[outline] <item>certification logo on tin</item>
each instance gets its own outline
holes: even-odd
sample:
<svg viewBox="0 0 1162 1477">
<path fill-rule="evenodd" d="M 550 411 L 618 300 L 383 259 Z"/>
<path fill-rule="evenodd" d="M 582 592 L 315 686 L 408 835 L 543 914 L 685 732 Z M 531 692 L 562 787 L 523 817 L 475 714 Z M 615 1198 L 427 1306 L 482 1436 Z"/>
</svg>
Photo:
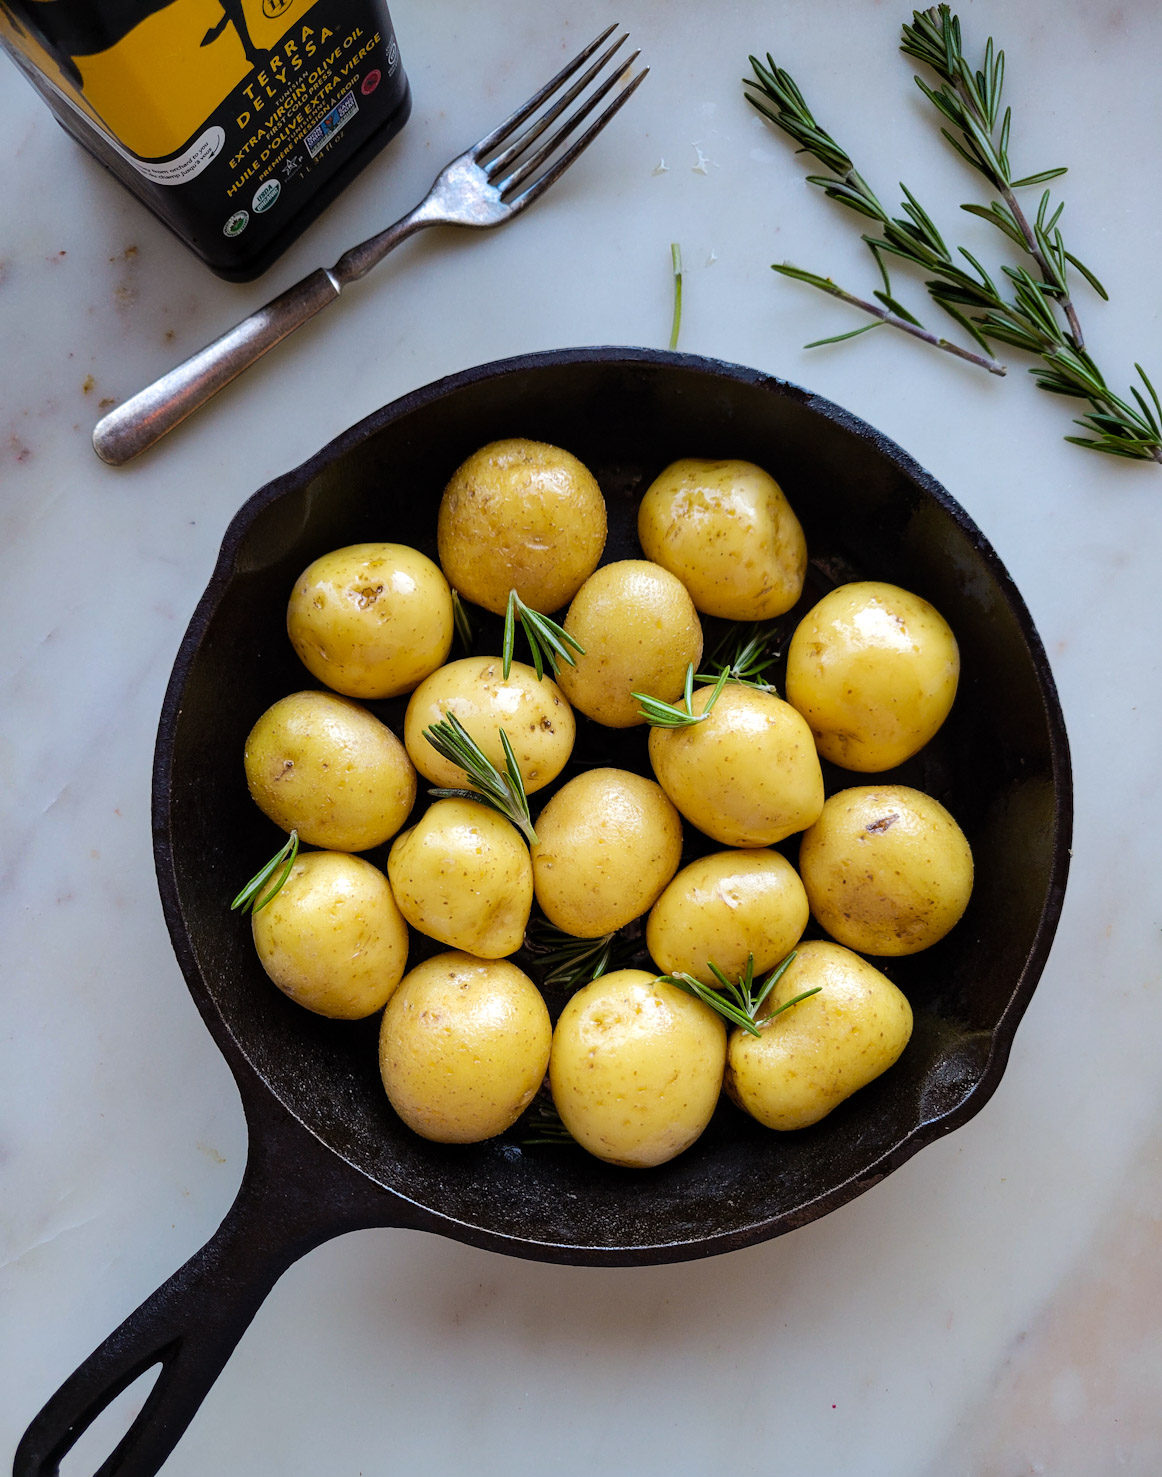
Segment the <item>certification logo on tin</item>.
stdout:
<svg viewBox="0 0 1162 1477">
<path fill-rule="evenodd" d="M 240 209 L 230 216 L 223 227 L 223 234 L 229 238 L 238 237 L 246 228 L 249 221 L 249 212 Z"/>
<path fill-rule="evenodd" d="M 278 180 L 271 178 L 260 184 L 252 199 L 252 207 L 256 213 L 262 213 L 271 208 L 277 200 L 281 192 L 281 186 Z"/>
</svg>

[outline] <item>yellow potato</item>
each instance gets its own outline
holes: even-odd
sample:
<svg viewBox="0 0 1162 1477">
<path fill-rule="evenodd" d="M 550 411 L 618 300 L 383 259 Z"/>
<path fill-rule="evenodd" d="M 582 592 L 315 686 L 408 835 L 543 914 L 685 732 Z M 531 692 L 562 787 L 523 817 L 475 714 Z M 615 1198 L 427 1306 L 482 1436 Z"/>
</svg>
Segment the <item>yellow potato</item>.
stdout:
<svg viewBox="0 0 1162 1477">
<path fill-rule="evenodd" d="M 951 709 L 959 679 L 959 653 L 955 638 L 945 619 L 925 600 L 892 584 L 864 581 L 839 586 L 824 597 L 799 623 L 787 652 L 786 697 L 808 720 L 821 755 L 835 764 L 862 773 L 880 772 L 897 766 L 920 750 L 938 731 Z"/>
<path fill-rule="evenodd" d="M 594 938 L 608 934 L 647 912 L 676 871 L 682 852 L 681 817 L 658 785 L 641 775 L 615 768 L 597 768 L 583 772 L 563 785 L 547 803 L 534 823 L 538 839 L 531 849 L 536 900 L 549 921 L 573 937 Z"/>
<path fill-rule="evenodd" d="M 726 1049 L 725 1023 L 709 1006 L 645 971 L 625 968 L 602 976 L 576 992 L 565 1006 L 554 1030 L 549 1072 L 553 1101 L 568 1132 L 590 1153 L 607 1162 L 626 1167 L 651 1167 L 668 1161 L 692 1145 L 709 1122 L 721 1093 Z"/>
<path fill-rule="evenodd" d="M 551 1022 L 545 1002 L 529 977 L 507 960 L 483 960 L 461 952 L 446 952 L 429 959 L 408 973 L 389 1001 L 382 1020 L 379 1043 L 380 1073 L 391 1105 L 409 1127 L 425 1138 L 444 1143 L 475 1143 L 508 1130 L 532 1100 L 544 1080 L 551 1044 Z"/>
<path fill-rule="evenodd" d="M 384 874 L 364 858 L 331 851 L 300 852 L 285 883 L 271 899 L 252 913 L 252 932 L 259 958 L 268 976 L 288 997 L 315 1013 L 334 1019 L 362 1019 L 383 1007 L 403 976 L 408 956 L 408 931 Z"/>
<path fill-rule="evenodd" d="M 769 846 L 814 823 L 823 807 L 824 787 L 817 752 L 805 720 L 788 704 L 772 693 L 729 681 L 720 693 L 708 717 L 693 725 L 672 728 L 654 727 L 649 735 L 649 755 L 656 777 L 679 811 L 697 828 L 720 843 L 735 847 Z M 695 690 L 691 706 L 694 713 L 702 713 L 714 689 L 705 687 Z"/>
<path fill-rule="evenodd" d="M 893 1065 L 906 1046 L 912 1031 L 912 1010 L 905 996 L 890 980 L 866 961 L 840 945 L 824 941 L 801 943 L 792 962 L 774 987 L 763 1009 L 768 1013 L 807 990 L 820 987 L 820 991 L 769 1020 L 757 1038 L 739 1028 L 731 1032 L 725 1078 L 726 1092 L 741 1108 L 769 1128 L 788 1132 L 814 1124 Z"/>
<path fill-rule="evenodd" d="M 438 512 L 437 538 L 440 564 L 454 588 L 467 599 L 499 615 L 505 611 L 511 588 L 532 608 L 549 615 L 563 607 L 598 564 L 605 545 L 607 524 L 604 498 L 594 477 L 576 457 L 554 446 L 521 438 L 492 442 L 461 463 L 445 487 Z"/>
<path fill-rule="evenodd" d="M 244 766 L 250 793 L 262 811 L 285 831 L 297 830 L 301 842 L 338 851 L 360 852 L 381 844 L 395 835 L 410 813 L 416 796 L 416 774 L 402 742 L 381 722 L 358 703 L 330 692 L 304 691 L 280 699 L 261 716 L 250 731 L 244 747 Z"/>
<path fill-rule="evenodd" d="M 844 789 L 829 797 L 817 822 L 801 837 L 799 867 L 812 912 L 825 931 L 847 947 L 880 957 L 916 953 L 938 941 L 957 923 L 967 906 L 973 885 L 973 861 L 969 844 L 956 821 L 937 800 L 908 786 L 876 785 Z"/>
<path fill-rule="evenodd" d="M 452 595 L 444 575 L 433 561 L 412 548 L 392 543 L 360 543 L 335 550 L 313 561 L 297 580 L 288 603 L 287 630 L 295 650 L 312 675 L 335 691 L 357 698 L 382 699 L 409 691 L 447 659 L 453 635 Z"/>
<path fill-rule="evenodd" d="M 777 965 L 798 942 L 810 917 L 806 893 L 792 865 L 779 852 L 757 849 L 716 852 L 688 864 L 677 873 L 653 906 L 646 924 L 646 943 L 651 958 L 663 973 L 686 972 L 709 986 L 716 983 L 707 961 L 715 963 L 731 980 L 741 977 L 753 955 L 755 975 L 761 975 Z"/>
<path fill-rule="evenodd" d="M 415 929 L 449 946 L 484 958 L 501 958 L 515 952 L 522 943 L 533 899 L 533 875 L 528 851 L 518 831 L 501 814 L 475 800 L 447 798 L 434 801 L 413 826 L 396 838 L 390 850 L 387 869 L 393 893 L 403 915 Z"/>
<path fill-rule="evenodd" d="M 548 676 L 538 679 L 533 667 L 513 661 L 508 678 L 503 677 L 500 657 L 470 657 L 447 664 L 426 678 L 410 697 L 404 720 L 404 743 L 418 771 L 440 788 L 464 787 L 467 777 L 464 770 L 439 754 L 426 737 L 424 730 L 452 713 L 495 766 L 503 772 L 506 758 L 499 734 L 502 727 L 512 746 L 528 794 L 534 793 L 556 778 L 572 753 L 576 727 L 572 709 L 558 686 Z"/>
<path fill-rule="evenodd" d="M 690 595 L 677 577 L 648 560 L 623 560 L 600 567 L 577 592 L 562 625 L 585 649 L 572 666 L 561 666 L 557 680 L 574 708 L 610 728 L 636 726 L 645 722 L 633 692 L 643 692 L 669 703 L 681 695 L 689 664 L 697 666 L 704 646 L 700 621 Z"/>
<path fill-rule="evenodd" d="M 807 566 L 806 542 L 801 526 L 777 481 L 761 468 L 747 461 L 687 459 L 672 462 L 649 486 L 638 508 L 638 538 L 647 557 L 671 571 L 685 584 L 700 612 L 733 620 L 761 621 L 783 614 L 796 603 L 802 590 Z"/>
</svg>

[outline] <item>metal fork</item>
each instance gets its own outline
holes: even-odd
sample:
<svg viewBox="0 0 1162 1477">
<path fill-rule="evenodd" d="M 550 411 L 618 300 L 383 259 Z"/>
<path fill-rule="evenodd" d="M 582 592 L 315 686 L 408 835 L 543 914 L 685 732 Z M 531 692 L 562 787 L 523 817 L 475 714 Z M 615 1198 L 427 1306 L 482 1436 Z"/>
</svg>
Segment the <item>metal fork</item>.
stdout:
<svg viewBox="0 0 1162 1477">
<path fill-rule="evenodd" d="M 620 60 L 615 57 L 628 36 L 623 34 L 601 50 L 617 28 L 616 23 L 602 33 L 498 127 L 443 168 L 426 197 L 414 209 L 386 229 L 347 251 L 331 269 L 318 269 L 255 312 L 173 370 L 114 409 L 95 426 L 93 447 L 104 462 L 120 466 L 150 447 L 277 344 L 339 296 L 343 289 L 363 277 L 405 238 L 426 227 L 443 223 L 480 228 L 497 226 L 520 213 L 557 181 L 632 95 L 648 73 L 648 67 L 630 75 L 638 50 Z M 566 141 L 615 88 L 613 99 L 566 148 Z M 571 113 L 566 112 L 591 84 L 596 85 Z M 602 81 L 595 81 L 611 61 L 613 65 Z"/>
</svg>

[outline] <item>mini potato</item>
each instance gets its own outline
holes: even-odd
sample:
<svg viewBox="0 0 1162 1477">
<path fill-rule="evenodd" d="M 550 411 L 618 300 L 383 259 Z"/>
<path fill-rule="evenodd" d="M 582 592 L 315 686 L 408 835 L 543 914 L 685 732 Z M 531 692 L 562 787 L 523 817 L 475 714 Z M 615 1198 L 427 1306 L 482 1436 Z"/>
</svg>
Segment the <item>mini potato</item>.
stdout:
<svg viewBox="0 0 1162 1477">
<path fill-rule="evenodd" d="M 262 714 L 251 730 L 244 746 L 244 767 L 251 796 L 266 815 L 286 831 L 296 830 L 303 843 L 337 851 L 359 852 L 378 846 L 396 834 L 411 812 L 417 789 L 415 771 L 404 747 L 395 734 L 359 703 L 330 692 L 304 691 L 281 698 Z"/>
<path fill-rule="evenodd" d="M 682 693 L 688 666 L 699 663 L 704 645 L 699 616 L 685 587 L 677 577 L 648 560 L 622 560 L 600 567 L 577 592 L 563 622 L 564 628 L 585 649 L 572 666 L 562 665 L 557 680 L 573 707 L 605 726 L 618 728 L 640 725 L 645 721 L 633 692 L 642 692 L 670 703 Z"/>
<path fill-rule="evenodd" d="M 567 1130 L 588 1152 L 611 1164 L 641 1169 L 666 1162 L 690 1147 L 704 1130 L 716 1107 L 722 1087 L 726 1047 L 725 1023 L 709 1006 L 645 971 L 624 968 L 600 977 L 575 993 L 564 1007 L 553 1034 L 549 1073 L 553 1101 Z"/>
<path fill-rule="evenodd" d="M 802 528 L 776 479 L 751 462 L 732 460 L 717 461 L 688 458 L 671 463 L 649 486 L 639 506 L 637 533 L 646 556 L 678 576 L 689 591 L 699 612 L 734 620 L 762 621 L 786 613 L 801 596 L 807 565 L 807 548 Z"/>
<path fill-rule="evenodd" d="M 502 728 L 512 745 L 527 793 L 534 793 L 557 777 L 572 753 L 576 727 L 572 709 L 559 687 L 547 675 L 540 680 L 531 666 L 512 661 L 508 678 L 504 678 L 500 657 L 470 657 L 447 664 L 424 680 L 409 699 L 404 722 L 404 744 L 418 771 L 434 784 L 445 788 L 464 787 L 467 777 L 464 770 L 442 756 L 426 738 L 424 730 L 453 713 L 493 764 L 503 773 L 505 757 L 499 734 Z"/>
<path fill-rule="evenodd" d="M 912 1010 L 905 996 L 887 977 L 852 951 L 825 940 L 800 944 L 793 960 L 772 991 L 765 1005 L 768 1014 L 806 991 L 820 986 L 820 991 L 768 1020 L 757 1037 L 739 1028 L 731 1032 L 725 1078 L 726 1093 L 745 1111 L 769 1128 L 786 1131 L 807 1127 L 821 1120 L 847 1098 L 885 1072 L 899 1058 L 912 1034 Z"/>
<path fill-rule="evenodd" d="M 453 636 L 453 608 L 449 584 L 436 564 L 415 549 L 394 543 L 361 543 L 332 551 L 311 563 L 296 582 L 287 607 L 287 631 L 297 653 L 312 675 L 333 690 L 355 698 L 382 699 L 408 692 L 447 659 Z"/>
<path fill-rule="evenodd" d="M 380 1028 L 379 1056 L 382 1081 L 392 1107 L 413 1131 L 430 1140 L 445 1143 L 475 1143 L 507 1131 L 529 1104 L 543 1082 L 548 1063 L 552 1032 L 548 1009 L 532 980 L 508 960 L 485 960 L 460 952 L 445 952 L 426 961 L 408 973 L 388 1003 Z"/>
<path fill-rule="evenodd" d="M 822 773 L 810 729 L 797 711 L 774 694 L 743 684 L 727 681 L 707 718 L 691 725 L 671 728 L 653 727 L 649 737 L 649 755 L 657 780 L 678 809 L 701 832 L 730 847 L 768 847 L 815 822 L 825 801 Z M 695 714 L 702 713 L 714 690 L 708 686 L 694 691 L 691 706 Z"/>
<path fill-rule="evenodd" d="M 913 954 L 937 942 L 957 923 L 967 906 L 973 885 L 973 862 L 970 846 L 957 822 L 937 800 L 908 786 L 857 786 L 830 795 L 817 822 L 801 837 L 799 867 L 813 915 L 830 936 L 849 947 L 878 957 Z"/>
<path fill-rule="evenodd" d="M 533 873 L 528 851 L 517 830 L 500 814 L 478 801 L 446 797 L 433 802 L 414 825 L 395 839 L 388 856 L 388 878 L 403 916 L 418 931 L 449 946 L 487 959 L 501 958 L 515 952 L 522 943 L 533 900 Z"/>
<path fill-rule="evenodd" d="M 655 902 L 646 924 L 646 943 L 651 959 L 663 973 L 685 972 L 709 986 L 717 983 L 707 964 L 712 960 L 731 980 L 742 976 L 752 955 L 757 976 L 776 966 L 798 942 L 808 922 L 809 910 L 804 886 L 790 862 L 778 852 L 758 849 L 721 851 L 696 860 L 680 870 Z"/>
<path fill-rule="evenodd" d="M 944 619 L 928 601 L 896 586 L 871 580 L 839 585 L 813 607 L 798 626 L 787 651 L 786 697 L 807 719 L 822 757 L 847 769 L 865 774 L 894 768 L 919 751 L 938 731 L 951 709 L 959 679 L 959 654 L 955 637 Z"/>
<path fill-rule="evenodd" d="M 384 1006 L 404 974 L 408 954 L 408 930 L 383 873 L 365 859 L 336 851 L 300 852 L 287 879 L 271 899 L 252 912 L 253 940 L 265 972 L 283 993 L 300 1005 L 327 1018 L 354 1020 L 369 1016 Z"/>
<path fill-rule="evenodd" d="M 537 837 L 531 852 L 536 900 L 551 924 L 576 937 L 595 938 L 608 934 L 647 912 L 674 874 L 681 858 L 682 832 L 679 814 L 655 781 L 615 767 L 587 770 L 564 784 L 548 802 L 534 823 Z"/>
<path fill-rule="evenodd" d="M 508 439 L 487 444 L 460 465 L 446 485 L 438 512 L 437 536 L 440 565 L 460 595 L 497 614 L 503 614 L 512 588 L 528 606 L 547 615 L 565 606 L 599 562 L 605 545 L 607 527 L 605 501 L 595 478 L 577 458 L 561 448 L 532 440 Z"/>
</svg>

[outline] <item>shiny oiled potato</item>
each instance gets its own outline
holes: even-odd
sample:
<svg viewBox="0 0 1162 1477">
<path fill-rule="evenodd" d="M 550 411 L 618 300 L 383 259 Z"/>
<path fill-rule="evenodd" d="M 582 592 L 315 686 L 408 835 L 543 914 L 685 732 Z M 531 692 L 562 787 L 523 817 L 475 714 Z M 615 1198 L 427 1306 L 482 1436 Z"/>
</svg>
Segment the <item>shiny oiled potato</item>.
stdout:
<svg viewBox="0 0 1162 1477">
<path fill-rule="evenodd" d="M 797 943 L 808 923 L 809 909 L 804 887 L 792 864 L 780 853 L 765 849 L 720 851 L 691 862 L 677 873 L 652 908 L 646 924 L 646 943 L 651 958 L 663 973 L 684 972 L 711 986 L 716 982 L 707 962 L 715 963 L 731 980 L 741 977 L 751 956 L 757 976 L 777 965 Z"/>
<path fill-rule="evenodd" d="M 416 773 L 402 743 L 389 728 L 357 702 L 330 692 L 303 691 L 281 698 L 262 714 L 248 734 L 244 749 L 244 766 L 250 794 L 263 812 L 286 831 L 296 830 L 304 844 L 357 853 L 381 844 L 396 834 L 410 813 L 416 797 Z"/>
<path fill-rule="evenodd" d="M 252 912 L 252 932 L 258 956 L 268 976 L 288 997 L 317 1014 L 336 1019 L 361 1019 L 383 1007 L 403 976 L 408 956 L 408 930 L 383 873 L 364 858 L 332 851 L 300 852 L 286 881 L 269 901 Z"/>
<path fill-rule="evenodd" d="M 577 592 L 564 619 L 564 629 L 585 649 L 572 666 L 562 665 L 557 681 L 574 707 L 602 725 L 619 728 L 640 725 L 645 721 L 633 692 L 642 692 L 669 703 L 681 694 L 689 664 L 698 665 L 703 649 L 702 625 L 688 591 L 676 576 L 648 560 L 624 560 L 601 566 Z"/>
<path fill-rule="evenodd" d="M 488 806 L 470 799 L 447 798 L 433 802 L 414 825 L 397 837 L 390 850 L 387 869 L 393 893 L 403 915 L 414 928 L 437 941 L 484 958 L 502 958 L 515 952 L 522 943 L 533 900 L 533 870 L 524 841 L 509 821 Z"/>
<path fill-rule="evenodd" d="M 293 647 L 312 675 L 335 691 L 357 698 L 382 699 L 409 691 L 447 659 L 453 635 L 452 595 L 446 579 L 435 563 L 411 547 L 392 543 L 360 543 L 335 550 L 313 561 L 297 580 L 288 603 L 287 628 Z"/>
<path fill-rule="evenodd" d="M 508 960 L 483 960 L 462 952 L 447 952 L 423 962 L 405 976 L 385 1009 L 380 1031 L 379 1054 L 381 1076 L 390 1104 L 409 1127 L 425 1138 L 444 1143 L 475 1143 L 506 1131 L 527 1107 L 544 1080 L 553 1034 L 547 1006 L 530 978 Z"/>
<path fill-rule="evenodd" d="M 535 821 L 537 840 L 531 848 L 536 902 L 552 924 L 575 937 L 596 938 L 612 932 L 647 912 L 679 866 L 682 843 L 681 818 L 656 782 L 632 772 L 615 768 L 596 768 L 582 772 L 562 786 L 548 802 Z"/>
<path fill-rule="evenodd" d="M 722 1088 L 727 1034 L 722 1020 L 709 1006 L 645 971 L 625 968 L 600 977 L 574 994 L 564 1008 L 554 1029 L 549 1071 L 552 1099 L 567 1130 L 591 1154 L 614 1165 L 649 1168 L 670 1160 L 695 1143 L 712 1116 Z"/>
<path fill-rule="evenodd" d="M 672 463 L 649 486 L 639 506 L 638 533 L 645 555 L 682 579 L 700 612 L 733 620 L 762 621 L 785 613 L 796 603 L 802 590 L 808 560 L 804 532 L 777 481 L 761 468 L 747 461 L 687 458 Z"/>
<path fill-rule="evenodd" d="M 825 940 L 799 944 L 795 957 L 773 989 L 764 1007 L 768 1013 L 808 990 L 820 987 L 818 992 L 768 1020 L 758 1038 L 739 1028 L 731 1032 L 725 1078 L 726 1093 L 745 1111 L 769 1128 L 785 1131 L 800 1129 L 815 1123 L 894 1064 L 906 1046 L 912 1032 L 912 1012 L 908 1000 L 886 976 L 852 951 Z"/>
<path fill-rule="evenodd" d="M 649 757 L 659 783 L 682 814 L 702 832 L 725 845 L 737 847 L 769 846 L 807 827 L 818 818 L 824 802 L 824 787 L 818 756 L 807 724 L 795 709 L 774 694 L 743 684 L 727 681 L 704 721 L 675 728 L 653 727 L 649 737 Z M 692 712 L 702 714 L 714 690 L 704 686 L 693 693 Z"/>
<path fill-rule="evenodd" d="M 499 732 L 503 729 L 512 747 L 528 794 L 534 793 L 556 778 L 571 755 L 577 726 L 570 705 L 557 685 L 547 675 L 539 680 L 533 667 L 513 661 L 506 679 L 500 657 L 468 657 L 445 665 L 425 679 L 410 697 L 404 720 L 404 743 L 419 773 L 440 787 L 463 787 L 467 777 L 464 770 L 442 756 L 425 737 L 425 729 L 453 714 L 494 765 L 503 772 L 506 760 Z"/>
<path fill-rule="evenodd" d="M 878 957 L 912 954 L 937 942 L 958 922 L 968 904 L 973 884 L 973 861 L 969 843 L 951 813 L 932 797 L 906 786 L 874 785 L 845 788 L 829 797 L 817 822 L 801 837 L 799 867 L 813 915 L 830 936 L 849 947 Z"/>
<path fill-rule="evenodd" d="M 512 588 L 528 606 L 547 615 L 563 607 L 596 567 L 604 549 L 607 527 L 605 503 L 599 485 L 585 466 L 569 452 L 546 443 L 516 438 L 489 443 L 459 465 L 444 489 L 438 513 L 437 536 L 440 565 L 460 595 L 495 613 L 504 613 Z"/>
<path fill-rule="evenodd" d="M 894 585 L 862 580 L 840 586 L 825 595 L 797 627 L 787 652 L 786 697 L 808 720 L 821 754 L 833 763 L 864 774 L 894 768 L 919 751 L 938 731 L 952 707 L 959 679 L 959 650 L 950 626 L 928 601 Z"/>
</svg>

